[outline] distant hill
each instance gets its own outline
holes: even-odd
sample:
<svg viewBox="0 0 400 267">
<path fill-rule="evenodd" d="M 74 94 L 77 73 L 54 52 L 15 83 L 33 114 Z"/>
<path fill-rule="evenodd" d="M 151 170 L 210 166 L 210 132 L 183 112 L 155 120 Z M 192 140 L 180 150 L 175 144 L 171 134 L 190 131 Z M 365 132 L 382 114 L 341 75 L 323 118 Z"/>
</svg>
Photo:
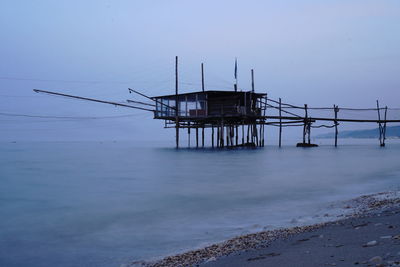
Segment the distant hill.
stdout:
<svg viewBox="0 0 400 267">
<path fill-rule="evenodd" d="M 375 128 L 375 129 L 364 130 L 344 131 L 339 131 L 338 137 L 341 138 L 379 138 L 379 128 Z M 387 126 L 386 129 L 386 137 L 389 138 L 400 138 L 400 126 Z M 316 136 L 316 138 L 334 138 L 334 131 L 333 133 L 323 134 Z"/>
</svg>

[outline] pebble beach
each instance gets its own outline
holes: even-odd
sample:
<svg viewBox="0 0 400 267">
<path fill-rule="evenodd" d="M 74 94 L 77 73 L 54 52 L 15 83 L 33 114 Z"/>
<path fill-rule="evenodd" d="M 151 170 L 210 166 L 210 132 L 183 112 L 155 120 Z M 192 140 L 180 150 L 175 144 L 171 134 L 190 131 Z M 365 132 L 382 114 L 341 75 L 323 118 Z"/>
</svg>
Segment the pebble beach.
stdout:
<svg viewBox="0 0 400 267">
<path fill-rule="evenodd" d="M 400 266 L 400 191 L 392 191 L 368 195 L 364 195 L 357 198 L 342 202 L 343 213 L 337 215 L 335 219 L 323 223 L 264 231 L 236 237 L 226 241 L 176 255 L 166 257 L 160 260 L 133 262 L 122 265 L 125 266 L 167 267 L 178 266 L 278 266 L 340 266 Z"/>
</svg>

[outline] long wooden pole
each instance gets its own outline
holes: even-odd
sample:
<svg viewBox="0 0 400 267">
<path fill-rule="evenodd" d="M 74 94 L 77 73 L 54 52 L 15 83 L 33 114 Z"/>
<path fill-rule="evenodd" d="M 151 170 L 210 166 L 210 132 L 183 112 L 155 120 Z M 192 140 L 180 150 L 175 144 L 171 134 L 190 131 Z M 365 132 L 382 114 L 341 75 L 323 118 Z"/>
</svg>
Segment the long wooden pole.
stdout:
<svg viewBox="0 0 400 267">
<path fill-rule="evenodd" d="M 176 115 L 175 119 L 176 125 L 176 148 L 179 148 L 179 105 L 178 86 L 178 56 L 176 56 L 175 59 L 175 92 L 176 98 L 175 96 L 176 106 Z"/>
<path fill-rule="evenodd" d="M 155 110 L 129 105 L 123 104 L 115 102 L 101 100 L 90 98 L 78 96 L 55 92 L 37 89 L 33 89 L 34 92 L 39 93 L 44 93 L 52 95 L 56 95 L 66 97 L 95 102 L 101 103 L 114 105 L 115 106 L 119 106 L 137 109 L 148 111 L 152 111 L 153 112 Z"/>
</svg>

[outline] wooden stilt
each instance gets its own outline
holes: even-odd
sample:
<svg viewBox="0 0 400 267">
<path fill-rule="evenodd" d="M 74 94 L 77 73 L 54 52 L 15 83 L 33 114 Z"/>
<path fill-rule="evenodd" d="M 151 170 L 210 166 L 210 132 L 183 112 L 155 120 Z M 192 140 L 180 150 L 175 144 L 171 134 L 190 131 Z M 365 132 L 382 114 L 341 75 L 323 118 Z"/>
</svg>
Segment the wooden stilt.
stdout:
<svg viewBox="0 0 400 267">
<path fill-rule="evenodd" d="M 235 140 L 236 146 L 238 146 L 238 142 L 239 134 L 238 129 L 238 125 L 235 126 L 236 130 L 236 135 Z"/>
<path fill-rule="evenodd" d="M 200 147 L 199 146 L 199 143 L 198 140 L 199 142 L 198 138 L 199 140 L 198 131 L 198 125 L 196 125 L 196 148 Z"/>
<path fill-rule="evenodd" d="M 382 126 L 380 112 L 379 102 L 378 100 L 376 101 L 377 105 L 378 118 L 379 122 L 378 121 L 379 129 L 379 136 L 380 146 L 384 147 L 384 142 L 382 140 L 383 134 L 382 136 L 383 132 L 383 128 Z"/>
<path fill-rule="evenodd" d="M 211 138 L 212 148 L 214 148 L 214 126 L 212 126 L 212 133 Z"/>
<path fill-rule="evenodd" d="M 242 121 L 242 145 L 244 145 L 244 138 L 245 134 L 244 127 L 245 129 L 244 121 Z"/>
<path fill-rule="evenodd" d="M 259 141 L 258 134 L 257 125 L 255 121 L 254 126 L 254 130 L 255 138 L 255 142 L 256 146 L 259 146 Z"/>
<path fill-rule="evenodd" d="M 386 131 L 387 117 L 387 112 L 388 108 L 386 105 L 385 110 L 384 119 L 385 121 L 383 127 L 383 146 L 385 146 L 386 135 Z"/>
<path fill-rule="evenodd" d="M 249 138 L 250 128 L 250 124 L 248 124 L 247 127 L 247 143 L 249 143 Z"/>
<path fill-rule="evenodd" d="M 188 146 L 190 149 L 190 142 L 191 144 L 190 135 L 190 121 L 188 124 Z"/>
<path fill-rule="evenodd" d="M 204 149 L 204 133 L 205 129 L 203 125 L 202 127 L 202 146 Z"/>
<path fill-rule="evenodd" d="M 338 133 L 338 126 L 337 117 L 339 109 L 338 108 L 335 104 L 334 106 L 334 110 L 335 118 L 334 122 L 335 128 L 335 147 L 337 147 Z"/>
<path fill-rule="evenodd" d="M 281 98 L 279 98 L 279 118 L 280 116 L 279 121 L 279 147 L 281 147 L 282 130 L 282 111 Z"/>
<path fill-rule="evenodd" d="M 217 146 L 219 149 L 220 145 L 220 126 L 217 126 Z"/>
<path fill-rule="evenodd" d="M 224 122 L 222 119 L 221 124 L 221 132 L 220 136 L 221 138 L 220 143 L 221 141 L 221 146 L 223 149 L 224 145 Z"/>
<path fill-rule="evenodd" d="M 307 143 L 306 142 L 306 137 L 307 127 L 308 121 L 307 116 L 308 118 L 307 108 L 307 104 L 304 105 L 305 111 L 304 125 L 303 128 L 303 144 Z"/>
</svg>

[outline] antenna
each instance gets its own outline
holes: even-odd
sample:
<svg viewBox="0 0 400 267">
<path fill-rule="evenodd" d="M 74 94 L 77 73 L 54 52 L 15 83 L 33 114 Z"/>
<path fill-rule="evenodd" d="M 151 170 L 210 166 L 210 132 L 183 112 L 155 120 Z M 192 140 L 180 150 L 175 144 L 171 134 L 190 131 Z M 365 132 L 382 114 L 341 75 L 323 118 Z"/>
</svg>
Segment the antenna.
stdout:
<svg viewBox="0 0 400 267">
<path fill-rule="evenodd" d="M 201 74 L 202 88 L 203 93 L 205 91 L 204 86 L 204 67 L 202 62 L 201 65 Z"/>
<path fill-rule="evenodd" d="M 255 89 L 254 91 L 254 71 L 255 70 L 251 69 L 251 73 L 252 87 L 252 91 L 254 94 Z"/>
<path fill-rule="evenodd" d="M 237 58 L 235 58 L 235 62 L 234 75 L 235 81 L 234 88 L 235 92 L 237 92 L 238 86 L 237 71 Z"/>
</svg>

